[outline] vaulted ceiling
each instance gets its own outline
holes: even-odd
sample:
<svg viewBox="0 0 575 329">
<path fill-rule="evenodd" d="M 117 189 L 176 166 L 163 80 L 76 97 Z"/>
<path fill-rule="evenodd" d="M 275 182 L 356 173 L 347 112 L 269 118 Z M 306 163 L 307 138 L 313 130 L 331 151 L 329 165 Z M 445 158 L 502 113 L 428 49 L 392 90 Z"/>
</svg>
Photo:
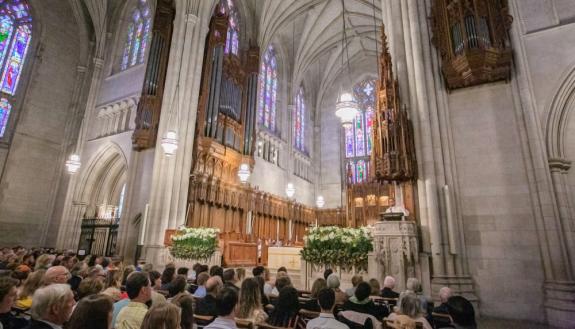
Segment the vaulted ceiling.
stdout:
<svg viewBox="0 0 575 329">
<path fill-rule="evenodd" d="M 382 24 L 381 0 L 347 0 L 343 1 L 337 0 L 299 0 L 265 1 L 262 7 L 262 1 L 251 1 L 259 18 L 259 44 L 264 47 L 271 43 L 281 44 L 286 56 L 289 60 L 289 71 L 294 86 L 303 81 L 308 85 L 313 85 L 314 100 L 319 103 L 326 90 L 331 87 L 348 74 L 347 57 L 350 61 L 352 68 L 360 64 L 375 74 L 377 70 L 376 53 L 381 50 L 379 31 Z M 347 41 L 347 47 L 342 47 L 342 40 Z M 345 22 L 345 37 L 343 32 L 344 20 Z"/>
</svg>

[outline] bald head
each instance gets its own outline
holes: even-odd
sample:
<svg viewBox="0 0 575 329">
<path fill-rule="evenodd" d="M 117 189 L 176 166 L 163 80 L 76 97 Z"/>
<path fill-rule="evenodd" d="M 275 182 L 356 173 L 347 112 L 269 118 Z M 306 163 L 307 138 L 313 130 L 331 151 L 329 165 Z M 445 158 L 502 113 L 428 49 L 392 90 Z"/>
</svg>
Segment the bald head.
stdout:
<svg viewBox="0 0 575 329">
<path fill-rule="evenodd" d="M 391 276 L 386 276 L 384 280 L 384 282 L 383 286 L 387 288 L 393 289 L 395 286 L 395 279 Z"/>
<path fill-rule="evenodd" d="M 219 290 L 219 288 L 223 286 L 223 282 L 220 276 L 215 275 L 217 276 L 214 276 L 210 277 L 206 283 L 206 292 L 215 296 Z"/>
<path fill-rule="evenodd" d="M 67 283 L 67 282 L 70 277 L 70 273 L 68 269 L 66 267 L 62 266 L 53 266 L 49 268 L 48 269 L 44 276 L 44 283 L 45 285 L 56 284 L 62 284 Z"/>
<path fill-rule="evenodd" d="M 452 290 L 448 287 L 442 287 L 439 292 L 439 295 L 441 303 L 447 303 L 448 299 L 452 296 Z"/>
</svg>

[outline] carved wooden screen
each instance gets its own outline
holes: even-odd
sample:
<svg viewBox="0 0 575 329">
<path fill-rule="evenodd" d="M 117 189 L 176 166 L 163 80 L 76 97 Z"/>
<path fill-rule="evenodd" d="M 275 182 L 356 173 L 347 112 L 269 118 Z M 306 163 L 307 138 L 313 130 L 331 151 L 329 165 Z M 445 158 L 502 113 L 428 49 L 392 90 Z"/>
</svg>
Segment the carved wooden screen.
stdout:
<svg viewBox="0 0 575 329">
<path fill-rule="evenodd" d="M 508 13 L 508 7 L 507 0 L 434 0 L 432 6 L 433 42 L 440 52 L 442 60 L 442 72 L 448 89 L 454 89 L 501 80 L 509 79 L 510 74 L 512 54 L 507 31 L 511 24 L 512 18 Z"/>
<path fill-rule="evenodd" d="M 154 19 L 151 44 L 142 93 L 138 106 L 135 123 L 136 127 L 132 137 L 133 142 L 133 146 L 136 150 L 140 150 L 155 147 L 164 91 L 165 81 L 172 35 L 175 12 L 173 0 L 158 0 Z"/>
</svg>

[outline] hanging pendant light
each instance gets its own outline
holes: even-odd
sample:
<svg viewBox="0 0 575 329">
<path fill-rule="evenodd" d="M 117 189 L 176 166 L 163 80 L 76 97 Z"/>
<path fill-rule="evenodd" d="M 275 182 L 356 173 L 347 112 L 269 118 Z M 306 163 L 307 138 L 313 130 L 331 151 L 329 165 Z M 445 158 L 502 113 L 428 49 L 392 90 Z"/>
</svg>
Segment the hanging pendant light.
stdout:
<svg viewBox="0 0 575 329">
<path fill-rule="evenodd" d="M 79 155 L 75 154 L 71 154 L 69 158 L 65 163 L 68 173 L 72 174 L 77 173 L 81 166 L 80 158 Z"/>
<path fill-rule="evenodd" d="M 316 200 L 316 206 L 319 208 L 323 208 L 325 204 L 325 201 L 323 196 L 318 196 Z"/>
<path fill-rule="evenodd" d="M 345 92 L 340 95 L 340 96 L 336 105 L 336 110 L 335 114 L 340 118 L 342 125 L 351 125 L 354 119 L 359 112 L 358 105 L 351 93 Z"/>
<path fill-rule="evenodd" d="M 292 198 L 295 194 L 295 188 L 293 184 L 292 183 L 288 183 L 285 191 L 288 198 Z"/>
<path fill-rule="evenodd" d="M 343 92 L 340 90 L 339 98 L 336 104 L 336 110 L 335 114 L 339 117 L 343 126 L 348 126 L 352 124 L 354 119 L 359 112 L 359 107 L 352 94 L 348 92 Z M 347 44 L 346 24 L 345 20 L 346 10 L 344 0 L 341 0 L 342 10 L 342 43 L 341 47 L 342 55 L 342 68 L 344 65 L 344 54 L 348 55 L 347 56 L 347 61 L 348 79 L 352 79 L 350 62 L 349 55 L 349 50 Z"/>
<path fill-rule="evenodd" d="M 165 137 L 163 137 L 161 141 L 161 145 L 163 149 L 166 156 L 169 157 L 175 154 L 176 149 L 177 151 L 178 145 L 178 141 L 176 132 L 172 130 L 171 130 L 166 133 Z"/>
<path fill-rule="evenodd" d="M 246 183 L 248 180 L 250 176 L 250 168 L 248 164 L 242 163 L 238 171 L 238 176 L 241 182 L 242 183 Z"/>
</svg>

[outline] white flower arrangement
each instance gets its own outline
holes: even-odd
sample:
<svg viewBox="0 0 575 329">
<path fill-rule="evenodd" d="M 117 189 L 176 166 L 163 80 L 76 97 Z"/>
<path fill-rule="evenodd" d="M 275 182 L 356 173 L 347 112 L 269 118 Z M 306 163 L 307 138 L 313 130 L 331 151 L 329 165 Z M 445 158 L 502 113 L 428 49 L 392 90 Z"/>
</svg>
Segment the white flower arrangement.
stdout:
<svg viewBox="0 0 575 329">
<path fill-rule="evenodd" d="M 217 243 L 220 230 L 216 228 L 197 227 L 197 228 L 180 227 L 176 233 L 172 237 L 173 244 L 172 242 L 171 252 L 174 257 L 182 259 L 205 260 L 209 259 L 216 250 L 218 243 Z"/>
<path fill-rule="evenodd" d="M 345 269 L 349 269 L 354 266 L 359 269 L 365 269 L 367 266 L 367 254 L 373 250 L 372 237 L 369 228 L 365 227 L 357 228 L 342 228 L 334 226 L 327 226 L 325 227 L 312 227 L 308 229 L 308 233 L 304 238 L 305 246 L 301 253 L 303 258 L 307 261 L 315 265 L 339 266 Z"/>
</svg>

